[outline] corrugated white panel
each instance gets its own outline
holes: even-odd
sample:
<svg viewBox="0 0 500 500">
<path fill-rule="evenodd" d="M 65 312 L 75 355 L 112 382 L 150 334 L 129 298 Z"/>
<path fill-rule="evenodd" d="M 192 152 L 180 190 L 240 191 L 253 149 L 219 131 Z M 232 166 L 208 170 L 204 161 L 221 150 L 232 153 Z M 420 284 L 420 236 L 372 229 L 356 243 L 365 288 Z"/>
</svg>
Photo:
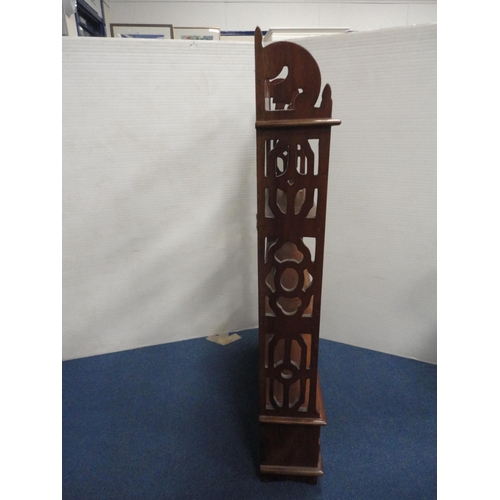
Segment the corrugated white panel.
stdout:
<svg viewBox="0 0 500 500">
<path fill-rule="evenodd" d="M 325 258 L 321 336 L 349 344 L 435 363 L 436 355 L 436 25 L 383 30 L 309 39 L 300 42 L 313 53 L 319 64 L 324 82 L 330 82 L 334 103 L 333 117 L 342 119 L 342 125 L 332 129 L 329 188 Z"/>
<path fill-rule="evenodd" d="M 63 243 L 63 332 L 63 355 L 66 359 L 145 346 L 256 326 L 257 319 L 255 205 L 254 70 L 252 44 L 215 44 L 211 42 L 164 41 L 78 38 L 63 40 Z"/>
<path fill-rule="evenodd" d="M 79 38 L 63 40 L 64 282 L 64 355 L 67 359 L 251 327 L 257 324 L 255 197 L 254 67 L 252 44 Z M 328 205 L 321 336 L 328 339 L 430 362 L 436 361 L 436 26 L 426 26 L 313 38 L 300 41 L 317 58 L 324 80 L 333 86 L 334 117 L 342 119 L 342 125 L 332 129 L 331 167 Z"/>
</svg>

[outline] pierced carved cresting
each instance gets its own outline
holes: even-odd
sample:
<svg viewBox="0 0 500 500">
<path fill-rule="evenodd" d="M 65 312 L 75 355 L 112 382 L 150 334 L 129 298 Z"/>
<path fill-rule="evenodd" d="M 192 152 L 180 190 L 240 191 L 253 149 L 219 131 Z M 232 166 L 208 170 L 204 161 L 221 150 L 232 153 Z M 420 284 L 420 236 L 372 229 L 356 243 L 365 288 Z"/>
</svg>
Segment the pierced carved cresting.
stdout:
<svg viewBox="0 0 500 500">
<path fill-rule="evenodd" d="M 274 438 L 269 433 L 273 422 L 293 422 L 325 424 L 320 400 L 317 368 L 323 261 L 324 236 L 330 142 L 330 127 L 341 123 L 331 118 L 332 108 L 331 89 L 327 83 L 322 92 L 319 67 L 310 53 L 298 45 L 288 42 L 278 42 L 263 46 L 261 30 L 257 28 L 255 36 L 256 85 L 257 175 L 258 211 L 257 216 L 258 250 L 260 382 L 260 422 L 267 422 L 261 430 L 261 472 L 271 473 L 277 466 L 283 475 L 283 467 L 309 467 L 308 459 L 288 458 L 282 450 L 280 460 L 272 458 Z M 316 468 L 306 473 L 312 476 L 320 475 L 317 457 L 312 459 Z M 310 438 L 316 440 L 319 456 L 319 433 Z"/>
</svg>

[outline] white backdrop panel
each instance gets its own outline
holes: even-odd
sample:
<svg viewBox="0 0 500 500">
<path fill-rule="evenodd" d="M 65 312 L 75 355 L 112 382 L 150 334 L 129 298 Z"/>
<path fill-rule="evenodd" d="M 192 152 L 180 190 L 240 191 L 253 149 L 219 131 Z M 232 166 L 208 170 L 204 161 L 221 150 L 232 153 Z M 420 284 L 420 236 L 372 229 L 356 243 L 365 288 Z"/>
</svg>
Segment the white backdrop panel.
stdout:
<svg viewBox="0 0 500 500">
<path fill-rule="evenodd" d="M 257 323 L 255 199 L 254 65 L 252 44 L 78 38 L 63 40 L 63 314 L 63 358 L 68 359 L 254 327 Z M 436 362 L 435 222 L 436 188 L 436 26 L 426 26 L 314 38 L 301 42 L 318 60 L 324 81 L 333 85 L 334 117 L 342 119 L 342 126 L 332 129 L 331 167 L 327 221 L 321 337 L 430 362 Z"/>
<path fill-rule="evenodd" d="M 342 125 L 332 129 L 332 138 L 326 235 L 321 336 L 349 344 L 435 363 L 436 357 L 436 25 L 397 28 L 329 37 L 328 41 L 321 38 L 311 38 L 301 42 L 316 58 L 321 69 L 323 81 L 331 83 L 334 102 L 333 116 L 342 120 Z"/>
<path fill-rule="evenodd" d="M 204 42 L 101 39 L 63 39 L 63 302 L 64 359 L 116 351 L 256 326 L 255 165 L 253 55 L 250 46 Z"/>
</svg>

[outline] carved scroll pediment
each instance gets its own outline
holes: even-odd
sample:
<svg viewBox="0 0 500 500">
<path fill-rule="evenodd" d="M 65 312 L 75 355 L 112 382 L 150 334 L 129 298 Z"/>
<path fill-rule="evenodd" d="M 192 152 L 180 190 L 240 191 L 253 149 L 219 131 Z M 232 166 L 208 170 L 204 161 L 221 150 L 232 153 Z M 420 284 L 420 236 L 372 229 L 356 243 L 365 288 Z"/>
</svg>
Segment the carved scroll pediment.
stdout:
<svg viewBox="0 0 500 500">
<path fill-rule="evenodd" d="M 296 118 L 331 118 L 332 107 L 331 90 L 329 85 L 325 86 L 319 107 L 314 107 L 320 95 L 321 85 L 321 77 L 318 65 L 310 53 L 299 45 L 287 41 L 273 43 L 263 47 L 262 42 L 262 32 L 258 27 L 255 32 L 255 55 L 259 62 L 256 67 L 257 120 L 281 118 L 285 119 Z"/>
</svg>

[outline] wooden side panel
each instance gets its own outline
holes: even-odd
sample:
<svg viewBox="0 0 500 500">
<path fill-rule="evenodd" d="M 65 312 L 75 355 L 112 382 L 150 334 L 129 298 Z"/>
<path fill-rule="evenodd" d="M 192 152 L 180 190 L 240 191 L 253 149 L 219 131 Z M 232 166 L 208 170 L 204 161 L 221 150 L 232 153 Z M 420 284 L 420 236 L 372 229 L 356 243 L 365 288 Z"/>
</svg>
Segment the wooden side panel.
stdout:
<svg viewBox="0 0 500 500">
<path fill-rule="evenodd" d="M 261 473 L 297 476 L 319 476 L 319 426 L 324 424 L 324 415 L 320 418 L 320 400 L 318 378 L 318 351 L 325 223 L 331 126 L 340 124 L 339 120 L 331 120 L 332 104 L 330 87 L 325 85 L 319 107 L 315 107 L 321 88 L 320 71 L 314 58 L 303 47 L 287 42 L 279 42 L 263 47 L 261 31 L 257 28 L 255 35 L 256 81 L 257 177 L 258 280 L 259 288 L 259 364 L 261 439 Z"/>
<path fill-rule="evenodd" d="M 311 425 L 291 425 L 269 424 L 260 424 L 261 432 L 261 464 L 265 466 L 278 466 L 287 467 L 289 472 L 291 467 L 308 467 L 312 469 L 318 466 L 318 458 L 320 450 L 320 427 Z"/>
</svg>

